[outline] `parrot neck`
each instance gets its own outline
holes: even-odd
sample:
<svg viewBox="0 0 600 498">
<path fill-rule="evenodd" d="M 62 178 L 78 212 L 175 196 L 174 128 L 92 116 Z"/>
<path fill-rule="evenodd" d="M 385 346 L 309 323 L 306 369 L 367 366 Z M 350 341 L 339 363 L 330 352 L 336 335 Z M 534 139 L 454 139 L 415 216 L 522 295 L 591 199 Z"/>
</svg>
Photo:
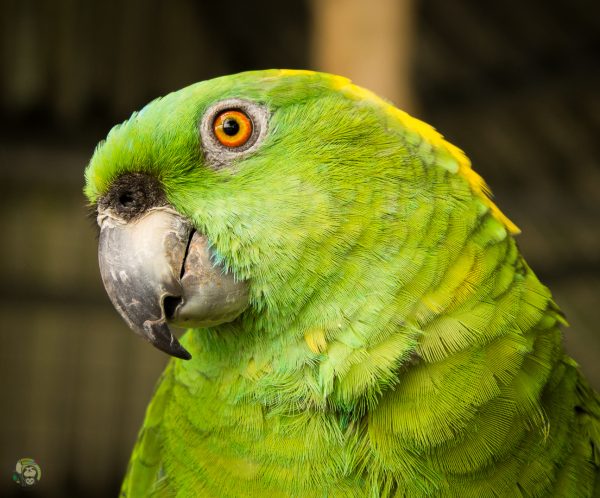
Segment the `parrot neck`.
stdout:
<svg viewBox="0 0 600 498">
<path fill-rule="evenodd" d="M 401 383 L 404 374 L 424 365 L 438 364 L 479 351 L 486 345 L 514 335 L 525 349 L 531 346 L 531 329 L 544 319 L 553 327 L 558 315 L 550 309 L 550 295 L 524 263 L 513 240 L 499 221 L 489 213 L 475 210 L 469 213 L 441 212 L 435 206 L 427 211 L 428 227 L 416 236 L 408 233 L 397 247 L 374 245 L 340 262 L 323 285 L 308 285 L 304 272 L 287 281 L 288 288 L 279 290 L 289 298 L 283 312 L 248 314 L 241 319 L 214 329 L 198 331 L 188 334 L 186 343 L 194 358 L 189 366 L 212 378 L 219 378 L 222 373 L 236 371 L 241 377 L 232 396 L 252 396 L 267 406 L 292 409 L 305 408 L 361 413 L 378 401 L 383 393 Z M 289 297 L 298 285 L 311 297 L 298 303 Z M 438 231 L 439 226 L 451 227 L 446 231 Z"/>
<path fill-rule="evenodd" d="M 438 495 L 467 483 L 465 475 L 480 475 L 492 489 L 505 489 L 508 483 L 525 483 L 518 489 L 505 491 L 507 496 L 531 489 L 531 495 L 541 495 L 536 490 L 552 481 L 556 462 L 577 449 L 568 445 L 568 428 L 574 424 L 575 385 L 581 380 L 575 368 L 563 356 L 559 326 L 562 319 L 549 294 L 522 259 L 515 244 L 491 217 L 484 217 L 459 237 L 448 231 L 441 243 L 408 253 L 395 253 L 383 264 L 394 278 L 386 279 L 378 272 L 383 263 L 362 269 L 369 278 L 357 279 L 355 292 L 341 292 L 344 279 L 331 286 L 326 306 L 320 298 L 305 304 L 294 320 L 265 331 L 250 317 L 213 330 L 192 331 L 183 338 L 194 359 L 173 364 L 176 380 L 185 387 L 183 396 L 174 396 L 174 403 L 193 414 L 193 429 L 184 427 L 192 417 L 180 417 L 176 434 L 196 432 L 195 451 L 205 470 L 214 467 L 218 447 L 218 462 L 236 462 L 236 475 L 229 485 L 251 482 L 256 469 L 282 479 L 274 488 L 302 495 L 317 481 L 325 488 L 363 490 L 355 496 L 365 496 L 369 470 L 374 479 L 390 479 L 409 496 Z M 285 481 L 286 469 L 302 467 L 311 479 Z"/>
</svg>

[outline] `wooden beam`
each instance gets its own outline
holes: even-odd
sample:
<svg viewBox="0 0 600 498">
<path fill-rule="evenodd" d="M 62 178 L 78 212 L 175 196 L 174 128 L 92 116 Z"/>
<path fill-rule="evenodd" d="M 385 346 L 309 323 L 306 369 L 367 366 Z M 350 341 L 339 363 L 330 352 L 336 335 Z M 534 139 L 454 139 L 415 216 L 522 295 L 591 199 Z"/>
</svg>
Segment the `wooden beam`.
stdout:
<svg viewBox="0 0 600 498">
<path fill-rule="evenodd" d="M 313 25 L 311 54 L 313 67 L 318 70 L 342 75 L 392 101 L 398 106 L 409 111 L 415 107 L 411 89 L 413 21 L 413 0 L 312 0 Z"/>
</svg>

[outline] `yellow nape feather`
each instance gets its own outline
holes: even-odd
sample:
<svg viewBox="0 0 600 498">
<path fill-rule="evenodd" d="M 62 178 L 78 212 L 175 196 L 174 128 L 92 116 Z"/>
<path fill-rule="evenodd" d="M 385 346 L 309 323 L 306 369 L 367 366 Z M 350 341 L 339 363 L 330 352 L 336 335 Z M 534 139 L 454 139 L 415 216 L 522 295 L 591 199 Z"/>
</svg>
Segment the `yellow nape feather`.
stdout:
<svg viewBox="0 0 600 498">
<path fill-rule="evenodd" d="M 333 87 L 353 99 L 373 102 L 380 107 L 392 118 L 396 120 L 409 131 L 417 134 L 439 151 L 443 151 L 450 155 L 458 164 L 458 173 L 467 180 L 473 191 L 491 211 L 495 218 L 499 220 L 511 234 L 520 234 L 520 229 L 505 215 L 501 211 L 491 199 L 491 191 L 481 176 L 472 169 L 470 160 L 461 149 L 446 141 L 441 134 L 430 125 L 418 119 L 399 109 L 370 91 L 354 84 L 347 78 L 339 76 L 332 76 L 331 81 Z"/>
</svg>

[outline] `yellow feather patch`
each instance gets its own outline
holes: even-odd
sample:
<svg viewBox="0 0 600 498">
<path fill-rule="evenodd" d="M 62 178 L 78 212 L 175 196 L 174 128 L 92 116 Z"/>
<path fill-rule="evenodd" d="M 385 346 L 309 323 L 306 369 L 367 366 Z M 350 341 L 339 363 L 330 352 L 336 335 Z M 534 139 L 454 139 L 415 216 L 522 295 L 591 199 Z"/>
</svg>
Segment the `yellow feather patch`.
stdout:
<svg viewBox="0 0 600 498">
<path fill-rule="evenodd" d="M 304 336 L 305 341 L 309 348 L 313 353 L 318 354 L 324 352 L 327 348 L 327 344 L 324 331 L 320 328 L 315 328 L 307 331 Z"/>
<path fill-rule="evenodd" d="M 491 211 L 495 218 L 503 224 L 510 233 L 515 234 L 520 233 L 520 229 L 506 216 L 500 210 L 491 199 L 491 191 L 481 176 L 472 169 L 470 161 L 462 150 L 445 140 L 441 134 L 428 124 L 395 107 L 370 91 L 351 83 L 349 79 L 339 76 L 331 76 L 332 86 L 353 99 L 373 102 L 383 109 L 391 118 L 396 120 L 409 131 L 417 134 L 439 151 L 449 154 L 458 163 L 458 173 L 467 180 L 473 191 Z"/>
<path fill-rule="evenodd" d="M 293 77 L 294 76 L 303 76 L 301 75 L 310 76 L 314 76 L 320 74 L 316 72 L 311 70 L 295 69 L 280 69 L 279 74 L 284 77 L 289 76 Z"/>
</svg>

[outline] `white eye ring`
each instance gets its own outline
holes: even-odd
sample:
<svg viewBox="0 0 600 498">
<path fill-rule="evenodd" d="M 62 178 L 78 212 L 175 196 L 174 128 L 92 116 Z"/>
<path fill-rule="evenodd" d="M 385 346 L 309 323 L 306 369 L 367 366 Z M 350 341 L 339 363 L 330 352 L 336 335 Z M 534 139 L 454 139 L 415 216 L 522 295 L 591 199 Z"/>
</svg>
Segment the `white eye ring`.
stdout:
<svg viewBox="0 0 600 498">
<path fill-rule="evenodd" d="M 265 107 L 254 102 L 241 99 L 233 98 L 217 102 L 208 108 L 202 118 L 200 125 L 200 137 L 206 162 L 211 166 L 217 169 L 227 166 L 234 160 L 248 155 L 254 152 L 262 142 L 267 134 L 269 113 Z M 246 114 L 252 123 L 252 133 L 247 141 L 243 145 L 233 148 L 223 145 L 214 134 L 213 125 L 217 116 L 227 110 L 238 110 Z"/>
</svg>

